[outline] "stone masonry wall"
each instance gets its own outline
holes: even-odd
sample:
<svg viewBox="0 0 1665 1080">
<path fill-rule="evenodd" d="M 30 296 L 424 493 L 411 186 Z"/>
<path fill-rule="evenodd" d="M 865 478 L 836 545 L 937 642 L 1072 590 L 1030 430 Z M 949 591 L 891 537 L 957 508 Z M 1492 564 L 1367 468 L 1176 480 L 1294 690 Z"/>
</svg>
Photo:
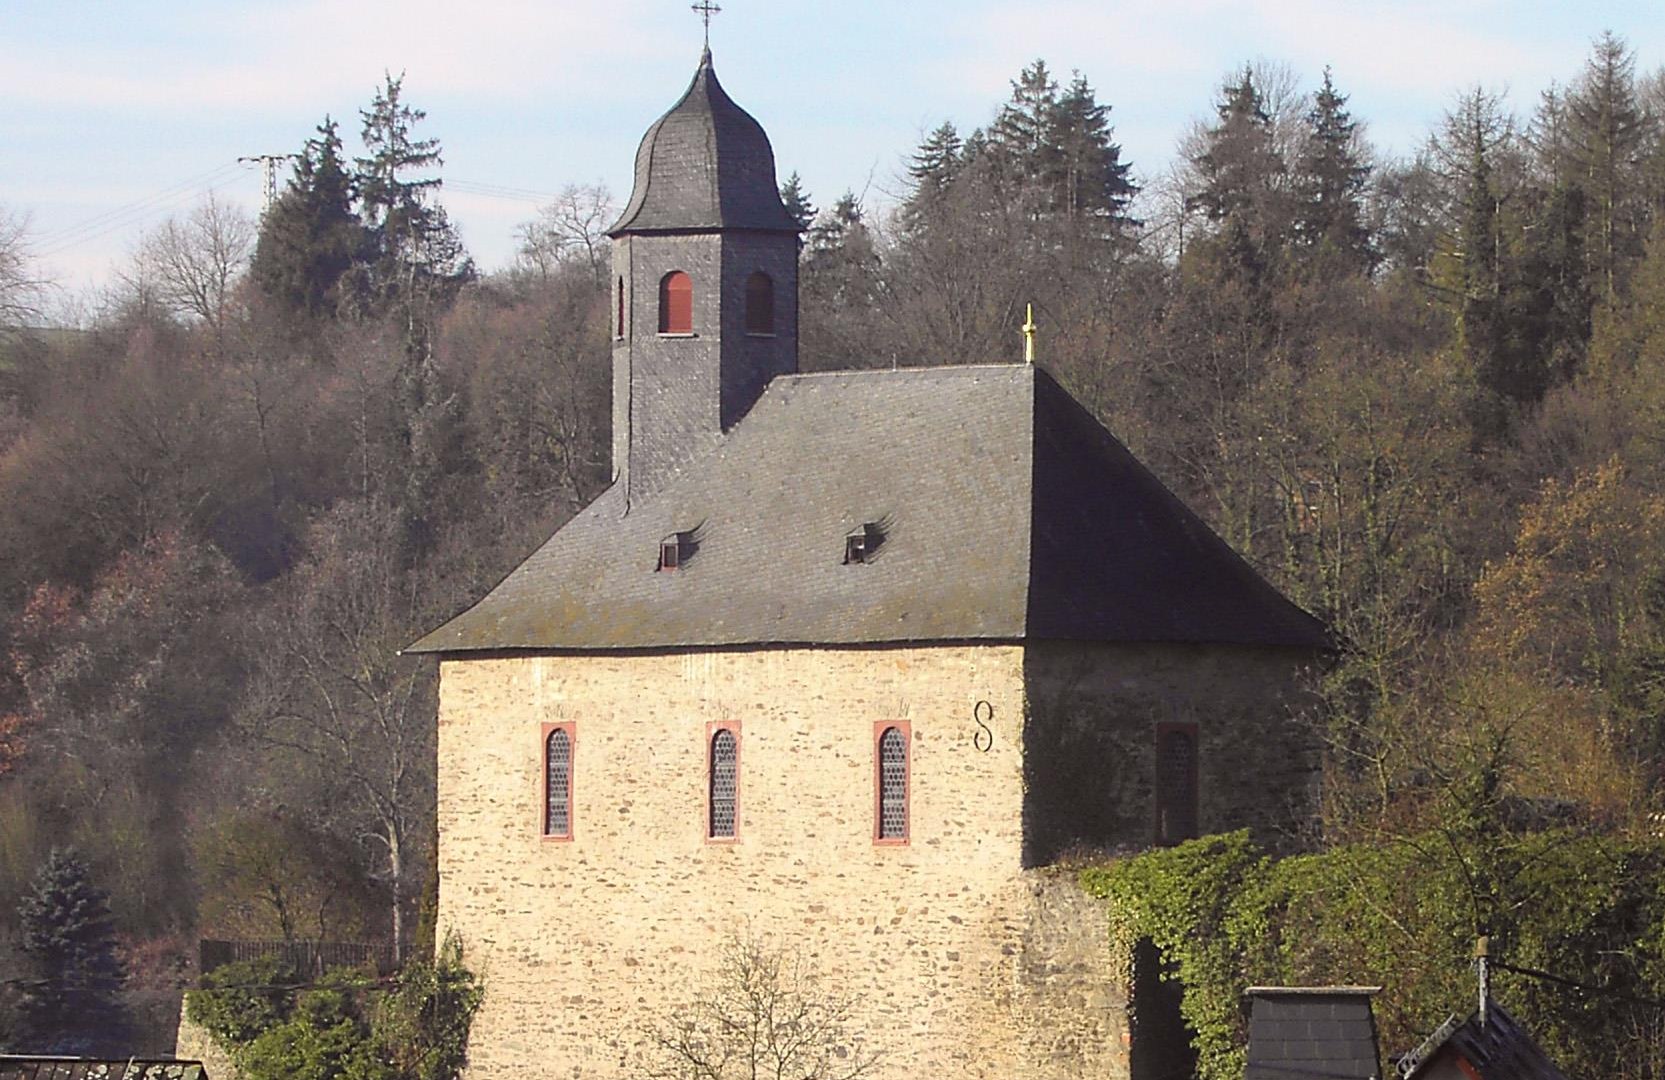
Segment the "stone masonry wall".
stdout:
<svg viewBox="0 0 1665 1080">
<path fill-rule="evenodd" d="M 1021 870 L 1023 650 L 1008 645 L 928 648 L 752 650 L 697 654 L 535 657 L 446 661 L 442 666 L 439 736 L 441 923 L 462 933 L 469 962 L 483 974 L 488 993 L 471 1037 L 470 1080 L 497 1080 L 530 1071 L 563 1077 L 638 1076 L 644 1026 L 665 1020 L 710 983 L 724 939 L 736 935 L 797 949 L 819 970 L 822 987 L 854 1002 L 853 1029 L 882 1056 L 876 1077 L 1126 1078 L 1125 967 L 1111 954 L 1102 911 L 1076 889 L 1070 874 Z M 910 841 L 896 846 L 874 843 L 875 721 L 904 720 L 911 726 Z M 716 720 L 740 724 L 739 838 L 730 844 L 705 840 L 707 730 Z M 573 840 L 540 837 L 541 724 L 574 724 Z M 989 745 L 973 716 L 977 701 L 990 702 Z"/>
<path fill-rule="evenodd" d="M 186 1005 L 183 999 L 180 1003 L 176 1040 L 173 1050 L 174 1058 L 181 1060 L 197 1060 L 203 1063 L 205 1073 L 210 1080 L 239 1080 L 241 1074 L 232 1061 L 230 1055 L 220 1048 L 208 1030 L 190 1019 L 186 1012 Z"/>
<path fill-rule="evenodd" d="M 1282 850 L 1300 845 L 1316 813 L 1319 746 L 1300 710 L 1312 703 L 1302 688 L 1303 673 L 1317 663 L 1317 656 L 1304 650 L 1244 646 L 1046 642 L 1028 646 L 1025 665 L 1029 700 L 1026 864 L 1039 866 L 1074 848 L 1106 853 L 1150 846 L 1156 831 L 1156 730 L 1162 722 L 1196 725 L 1198 827 L 1202 835 L 1250 827 L 1261 842 Z"/>
</svg>

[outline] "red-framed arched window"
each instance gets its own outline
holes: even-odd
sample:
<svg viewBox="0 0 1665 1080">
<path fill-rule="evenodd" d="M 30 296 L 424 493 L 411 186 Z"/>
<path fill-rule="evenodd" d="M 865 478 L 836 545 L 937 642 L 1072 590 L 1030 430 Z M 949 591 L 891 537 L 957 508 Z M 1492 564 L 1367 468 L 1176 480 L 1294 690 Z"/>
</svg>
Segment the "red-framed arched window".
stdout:
<svg viewBox="0 0 1665 1080">
<path fill-rule="evenodd" d="M 768 335 L 775 333 L 775 311 L 773 282 L 769 275 L 760 270 L 751 274 L 747 279 L 745 295 L 745 327 L 747 333 Z"/>
<path fill-rule="evenodd" d="M 692 282 L 690 276 L 682 271 L 672 271 L 661 278 L 659 301 L 659 334 L 688 334 L 693 332 L 692 319 Z"/>
<path fill-rule="evenodd" d="M 906 844 L 909 838 L 910 765 L 909 756 L 910 726 L 904 722 L 880 722 L 875 725 L 875 808 L 874 839 L 878 843 Z"/>
<path fill-rule="evenodd" d="M 569 723 L 544 725 L 543 764 L 543 816 L 542 835 L 547 839 L 571 840 L 573 833 L 573 816 L 572 812 L 573 776 L 574 726 Z"/>
<path fill-rule="evenodd" d="M 737 723 L 719 722 L 708 726 L 708 797 L 707 836 L 711 841 L 738 840 L 739 812 L 738 764 L 739 752 L 739 731 Z"/>
</svg>

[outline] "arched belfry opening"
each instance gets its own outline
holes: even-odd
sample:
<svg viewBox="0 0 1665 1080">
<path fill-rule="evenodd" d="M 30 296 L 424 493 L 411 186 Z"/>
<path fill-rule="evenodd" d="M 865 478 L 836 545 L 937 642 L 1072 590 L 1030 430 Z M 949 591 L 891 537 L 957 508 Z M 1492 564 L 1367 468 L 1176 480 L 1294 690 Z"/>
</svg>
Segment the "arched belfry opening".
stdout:
<svg viewBox="0 0 1665 1080">
<path fill-rule="evenodd" d="M 614 474 L 628 491 L 648 492 L 739 423 L 775 376 L 797 372 L 798 228 L 780 199 L 772 147 L 761 125 L 730 98 L 718 80 L 707 49 L 684 95 L 648 129 L 637 152 L 633 194 L 610 231 L 618 299 L 613 364 Z"/>
<path fill-rule="evenodd" d="M 693 302 L 693 281 L 686 272 L 674 270 L 661 277 L 659 288 L 659 334 L 693 334 L 692 306 Z"/>
</svg>

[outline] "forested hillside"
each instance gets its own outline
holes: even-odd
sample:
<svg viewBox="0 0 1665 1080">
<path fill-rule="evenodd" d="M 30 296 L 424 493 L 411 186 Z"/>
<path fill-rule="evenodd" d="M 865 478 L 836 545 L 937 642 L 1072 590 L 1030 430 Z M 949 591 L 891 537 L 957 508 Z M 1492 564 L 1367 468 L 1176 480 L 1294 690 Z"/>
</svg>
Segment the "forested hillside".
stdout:
<svg viewBox="0 0 1665 1080">
<path fill-rule="evenodd" d="M 803 224 L 802 360 L 806 369 L 1017 361 L 1024 304 L 1035 303 L 1042 362 L 1268 578 L 1331 624 L 1344 648 L 1310 717 L 1326 736 L 1325 811 L 1306 842 L 1335 852 L 1443 836 L 1418 864 L 1460 869 L 1476 924 L 1547 904 L 1471 856 L 1545 834 L 1652 851 L 1665 748 L 1665 73 L 1639 73 L 1623 40 L 1605 36 L 1523 117 L 1481 87 L 1462 91 L 1413 158 L 1378 158 L 1348 105 L 1344 71 L 1303 80 L 1266 64 L 1225 74 L 1164 177 L 1140 185 L 1115 144 L 1110 109 L 1081 75 L 1060 80 L 1037 60 L 986 125 L 965 134 L 945 122 L 907 156 L 904 199 L 881 214 L 847 193 L 818 213 L 794 175 L 783 194 Z M 527 227 L 516 268 L 480 275 L 443 213 L 439 146 L 391 79 L 349 131 L 325 118 L 275 205 L 258 224 L 213 201 L 150 234 L 108 300 L 74 332 L 0 331 L 0 923 L 12 937 L 8 970 L 34 971 L 20 914 L 53 847 L 73 845 L 109 901 L 129 980 L 166 982 L 200 937 L 417 941 L 434 835 L 434 667 L 396 652 L 487 588 L 608 482 L 607 193 L 575 186 Z M 1638 902 L 1589 955 L 1625 954 L 1633 971 L 1665 972 L 1657 883 L 1639 870 L 1611 887 Z M 0 217 L 0 323 L 25 324 L 39 297 L 17 208 Z M 1586 1060 L 1637 1077 L 1665 1072 L 1665 1019 L 1645 1068 L 1604 1042 Z M 1428 1002 L 1465 999 L 1468 972 L 1430 962 Z M 1362 982 L 1328 954 L 1291 973 Z M 1401 1038 L 1444 1019 L 1407 1010 L 1384 1029 Z"/>
</svg>

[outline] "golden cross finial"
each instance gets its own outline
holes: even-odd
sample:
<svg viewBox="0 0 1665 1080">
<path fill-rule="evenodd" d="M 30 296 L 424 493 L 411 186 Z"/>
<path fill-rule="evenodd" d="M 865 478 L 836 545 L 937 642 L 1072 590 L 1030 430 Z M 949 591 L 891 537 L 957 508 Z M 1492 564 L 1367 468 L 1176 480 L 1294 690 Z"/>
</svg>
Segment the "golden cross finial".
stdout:
<svg viewBox="0 0 1665 1080">
<path fill-rule="evenodd" d="M 1022 328 L 1024 339 L 1024 360 L 1026 364 L 1033 364 L 1035 357 L 1035 336 L 1038 328 L 1034 321 L 1033 314 L 1033 304 L 1026 304 L 1026 321 Z"/>
<path fill-rule="evenodd" d="M 721 7 L 710 0 L 700 0 L 700 2 L 691 5 L 691 9 L 701 14 L 704 25 L 704 39 L 705 47 L 709 50 L 709 29 L 711 16 L 721 12 Z"/>
</svg>

